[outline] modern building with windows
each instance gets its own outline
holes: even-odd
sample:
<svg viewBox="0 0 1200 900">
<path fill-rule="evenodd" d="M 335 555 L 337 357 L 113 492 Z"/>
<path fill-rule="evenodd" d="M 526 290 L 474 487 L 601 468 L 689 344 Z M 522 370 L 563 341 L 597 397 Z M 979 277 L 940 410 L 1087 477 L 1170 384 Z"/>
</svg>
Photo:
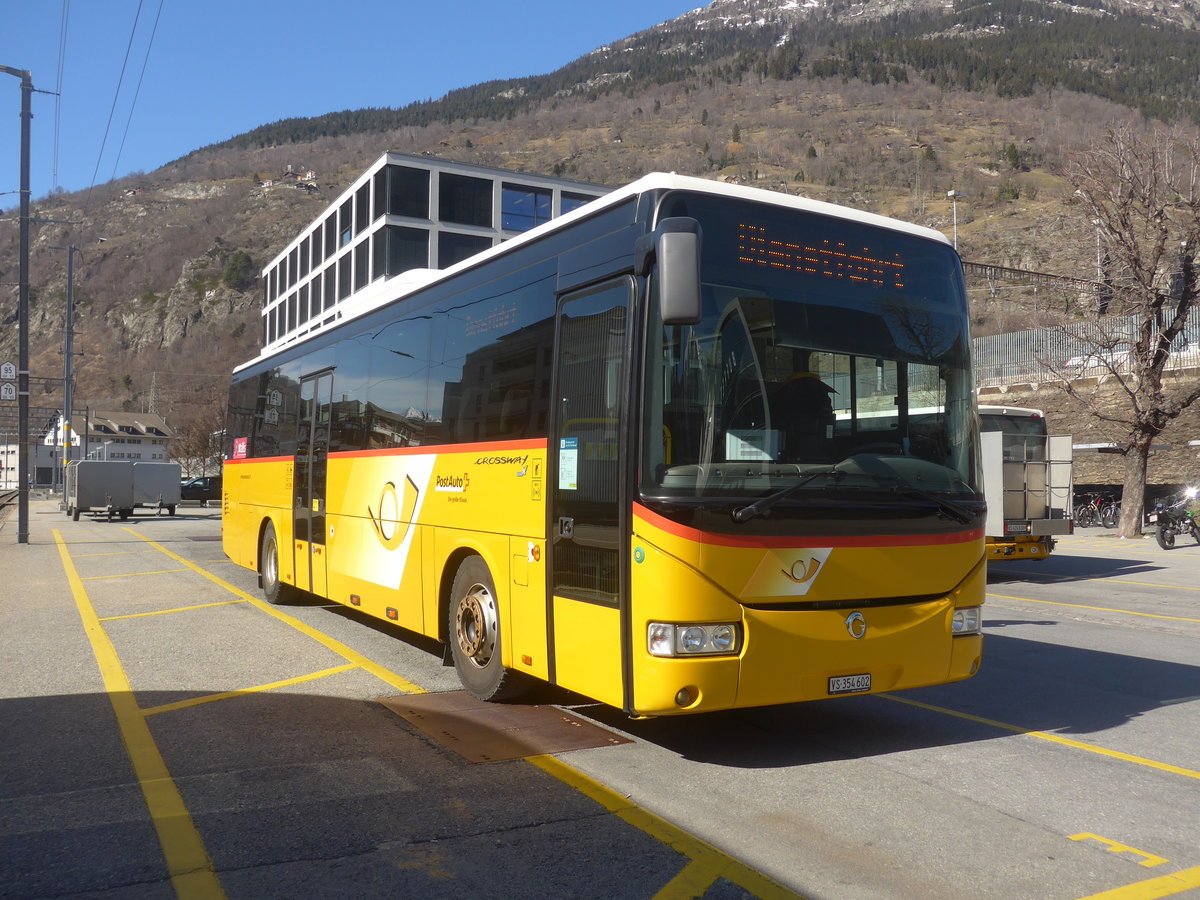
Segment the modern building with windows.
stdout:
<svg viewBox="0 0 1200 900">
<path fill-rule="evenodd" d="M 262 329 L 264 352 L 276 350 L 312 331 L 388 299 L 410 283 L 422 281 L 428 271 L 444 269 L 605 194 L 611 189 L 593 184 L 419 156 L 387 152 L 370 167 L 263 270 Z"/>
</svg>

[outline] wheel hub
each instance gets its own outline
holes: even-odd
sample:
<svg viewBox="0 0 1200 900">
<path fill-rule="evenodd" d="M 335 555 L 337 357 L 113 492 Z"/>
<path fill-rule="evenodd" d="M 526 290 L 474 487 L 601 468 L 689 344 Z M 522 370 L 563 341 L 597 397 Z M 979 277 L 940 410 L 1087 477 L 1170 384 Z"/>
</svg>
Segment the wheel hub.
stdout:
<svg viewBox="0 0 1200 900">
<path fill-rule="evenodd" d="M 456 637 L 459 648 L 464 656 L 475 664 L 482 667 L 490 660 L 495 644 L 496 623 L 494 602 L 489 592 L 481 585 L 476 585 L 459 601 L 456 619 Z"/>
</svg>

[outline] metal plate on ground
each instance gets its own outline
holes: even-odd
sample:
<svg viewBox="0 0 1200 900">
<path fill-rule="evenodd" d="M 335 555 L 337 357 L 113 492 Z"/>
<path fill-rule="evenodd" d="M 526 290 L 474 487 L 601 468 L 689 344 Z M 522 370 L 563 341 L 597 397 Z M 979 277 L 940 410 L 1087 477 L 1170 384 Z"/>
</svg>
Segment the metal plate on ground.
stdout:
<svg viewBox="0 0 1200 900">
<path fill-rule="evenodd" d="M 379 702 L 435 740 L 473 762 L 503 761 L 531 756 L 630 743 L 631 739 L 624 737 L 554 706 L 493 703 L 479 701 L 464 691 L 454 691 L 378 698 Z"/>
</svg>

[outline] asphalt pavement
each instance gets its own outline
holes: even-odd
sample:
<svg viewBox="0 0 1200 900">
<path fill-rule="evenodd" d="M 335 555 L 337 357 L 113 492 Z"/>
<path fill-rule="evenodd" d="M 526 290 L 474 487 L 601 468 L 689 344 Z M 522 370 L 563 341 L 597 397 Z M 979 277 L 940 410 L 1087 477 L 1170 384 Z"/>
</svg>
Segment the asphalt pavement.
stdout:
<svg viewBox="0 0 1200 900">
<path fill-rule="evenodd" d="M 790 897 L 796 895 L 569 767 L 570 753 L 473 763 L 378 701 L 426 689 L 406 680 L 412 677 L 439 691 L 456 687 L 431 648 L 323 609 L 278 610 L 257 599 L 254 574 L 227 563 L 219 543 L 219 510 L 181 507 L 173 518 L 142 510 L 127 522 L 68 518 L 53 498 L 30 502 L 30 543 L 17 544 L 15 510 L 0 526 L 0 652 L 5 676 L 0 708 L 0 898 L 441 897 Z M 303 620 L 316 612 L 319 630 Z"/>
</svg>

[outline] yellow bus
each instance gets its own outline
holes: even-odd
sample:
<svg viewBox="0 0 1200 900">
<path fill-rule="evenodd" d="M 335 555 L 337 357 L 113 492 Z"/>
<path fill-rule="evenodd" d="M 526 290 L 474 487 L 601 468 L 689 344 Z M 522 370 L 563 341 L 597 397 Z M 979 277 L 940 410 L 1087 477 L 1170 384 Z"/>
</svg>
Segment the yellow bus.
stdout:
<svg viewBox="0 0 1200 900">
<path fill-rule="evenodd" d="M 667 174 L 653 174 L 430 277 L 422 284 L 238 367 L 231 388 L 223 500 L 223 542 L 231 560 L 256 572 L 269 601 L 314 594 L 440 641 L 466 689 L 483 700 L 511 699 L 535 681 L 549 682 L 639 716 L 681 714 L 913 688 L 969 678 L 980 666 L 985 563 L 978 425 L 962 264 L 942 234 L 895 220 L 768 191 Z M 910 424 L 908 410 L 929 407 L 941 413 Z"/>
</svg>

